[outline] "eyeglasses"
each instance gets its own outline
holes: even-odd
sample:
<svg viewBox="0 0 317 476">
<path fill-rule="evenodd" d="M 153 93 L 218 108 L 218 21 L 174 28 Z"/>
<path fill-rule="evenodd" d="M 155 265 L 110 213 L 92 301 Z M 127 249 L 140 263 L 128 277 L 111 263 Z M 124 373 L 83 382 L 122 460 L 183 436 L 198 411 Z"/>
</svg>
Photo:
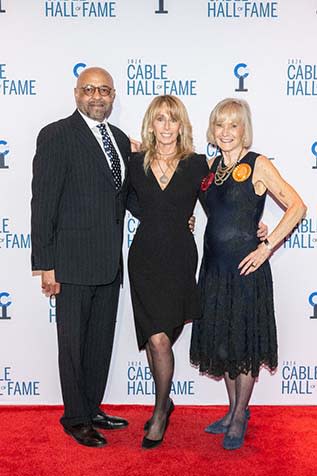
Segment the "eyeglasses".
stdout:
<svg viewBox="0 0 317 476">
<path fill-rule="evenodd" d="M 115 90 L 107 86 L 101 86 L 97 87 L 92 85 L 87 85 L 83 87 L 78 88 L 82 90 L 83 90 L 84 94 L 90 97 L 92 97 L 95 93 L 97 89 L 98 91 L 98 92 L 101 96 L 106 97 L 112 95 L 114 91 Z"/>
</svg>

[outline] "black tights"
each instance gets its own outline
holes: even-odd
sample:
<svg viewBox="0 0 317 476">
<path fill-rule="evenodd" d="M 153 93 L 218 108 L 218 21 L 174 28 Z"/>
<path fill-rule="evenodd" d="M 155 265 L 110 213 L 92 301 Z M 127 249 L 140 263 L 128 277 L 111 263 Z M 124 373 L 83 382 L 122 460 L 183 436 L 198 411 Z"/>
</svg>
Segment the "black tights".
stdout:
<svg viewBox="0 0 317 476">
<path fill-rule="evenodd" d="M 245 412 L 251 396 L 255 380 L 250 371 L 247 375 L 241 374 L 235 379 L 230 379 L 228 373 L 225 373 L 225 382 L 229 400 L 229 410 L 223 419 L 223 424 L 228 426 L 228 436 L 240 436 L 243 429 L 243 425 L 245 417 Z"/>
<path fill-rule="evenodd" d="M 150 422 L 150 427 L 147 436 L 149 439 L 156 440 L 162 438 L 164 432 L 166 421 L 166 415 L 169 404 L 169 397 L 174 370 L 174 356 L 172 346 L 183 328 L 179 328 L 176 332 L 172 343 L 166 333 L 159 333 L 151 336 L 146 344 L 146 352 L 150 369 L 154 379 L 156 392 L 155 393 L 155 407 Z"/>
</svg>

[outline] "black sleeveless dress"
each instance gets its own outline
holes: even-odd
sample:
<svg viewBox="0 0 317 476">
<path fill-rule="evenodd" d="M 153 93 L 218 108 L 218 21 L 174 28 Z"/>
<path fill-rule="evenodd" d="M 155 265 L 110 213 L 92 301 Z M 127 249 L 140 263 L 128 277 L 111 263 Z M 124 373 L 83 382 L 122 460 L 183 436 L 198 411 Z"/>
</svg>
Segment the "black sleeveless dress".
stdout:
<svg viewBox="0 0 317 476">
<path fill-rule="evenodd" d="M 140 209 L 140 223 L 129 252 L 128 263 L 131 293 L 138 345 L 141 350 L 150 336 L 164 331 L 173 343 L 177 330 L 188 320 L 199 318 L 201 314 L 198 289 L 195 277 L 197 266 L 197 251 L 194 238 L 188 226 L 188 221 L 193 212 L 200 189 L 201 181 L 208 171 L 205 155 L 194 154 L 180 161 L 174 174 L 166 188 L 163 191 L 150 168 L 146 175 L 143 168 L 144 154 L 138 153 L 132 156 L 129 165 L 129 173 L 132 190 L 137 196 Z"/>
<path fill-rule="evenodd" d="M 256 235 L 259 221 L 262 215 L 266 194 L 259 196 L 255 194 L 252 182 L 252 177 L 257 153 L 249 152 L 240 162 L 249 165 L 250 177 L 243 181 L 236 181 L 232 175 L 219 187 L 213 182 L 206 191 L 204 197 L 208 218 L 204 239 L 204 252 L 199 279 L 203 316 L 201 320 L 193 323 L 190 353 L 191 364 L 199 367 L 200 372 L 217 377 L 222 377 L 226 371 L 232 380 L 242 373 L 247 374 L 250 370 L 254 377 L 258 376 L 260 367 L 264 365 L 272 371 L 277 367 L 277 344 L 273 302 L 272 276 L 269 261 L 264 262 L 260 268 L 247 276 L 239 276 L 238 263 L 259 245 L 259 240 Z M 215 172 L 221 157 L 215 160 L 210 172 Z"/>
</svg>

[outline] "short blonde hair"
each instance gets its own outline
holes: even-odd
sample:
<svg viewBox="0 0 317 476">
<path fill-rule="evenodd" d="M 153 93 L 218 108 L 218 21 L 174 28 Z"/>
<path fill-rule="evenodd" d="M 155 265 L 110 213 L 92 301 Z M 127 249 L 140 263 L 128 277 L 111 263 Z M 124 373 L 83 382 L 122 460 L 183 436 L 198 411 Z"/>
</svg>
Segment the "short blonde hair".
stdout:
<svg viewBox="0 0 317 476">
<path fill-rule="evenodd" d="M 250 107 L 245 100 L 232 98 L 228 98 L 219 102 L 212 111 L 210 115 L 207 133 L 207 139 L 211 144 L 216 145 L 214 133 L 216 123 L 220 122 L 220 123 L 227 119 L 237 122 L 241 122 L 244 128 L 244 135 L 243 146 L 248 149 L 251 147 L 253 138 L 252 124 Z"/>
<path fill-rule="evenodd" d="M 177 140 L 177 153 L 175 159 L 182 160 L 192 153 L 194 149 L 193 145 L 192 128 L 185 105 L 183 103 L 178 97 L 170 95 L 162 95 L 154 98 L 151 102 L 147 109 L 143 120 L 141 134 L 142 139 L 141 150 L 145 152 L 144 163 L 144 170 L 147 171 L 155 157 L 156 151 L 156 139 L 153 130 L 153 124 L 155 119 L 159 114 L 163 107 L 166 107 L 167 111 L 171 118 L 172 118 L 180 122 L 180 131 Z"/>
</svg>

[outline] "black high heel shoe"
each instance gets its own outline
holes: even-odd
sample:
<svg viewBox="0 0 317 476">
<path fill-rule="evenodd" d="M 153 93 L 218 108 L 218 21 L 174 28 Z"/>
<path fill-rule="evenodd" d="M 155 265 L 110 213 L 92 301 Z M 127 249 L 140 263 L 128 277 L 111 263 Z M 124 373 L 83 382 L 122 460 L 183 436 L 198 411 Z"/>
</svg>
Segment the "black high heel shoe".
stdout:
<svg viewBox="0 0 317 476">
<path fill-rule="evenodd" d="M 159 446 L 163 441 L 165 433 L 169 424 L 169 419 L 170 415 L 174 409 L 174 404 L 172 400 L 170 400 L 171 402 L 170 406 L 168 411 L 167 411 L 165 424 L 162 436 L 162 438 L 158 440 L 152 440 L 146 437 L 143 438 L 142 443 L 141 445 L 143 449 L 153 449 Z"/>
<path fill-rule="evenodd" d="M 163 441 L 164 438 L 165 428 L 164 431 L 162 438 L 158 440 L 152 440 L 145 437 L 143 438 L 141 446 L 144 449 L 153 449 L 159 446 Z"/>
<path fill-rule="evenodd" d="M 170 397 L 169 400 L 169 406 L 167 412 L 167 417 L 168 419 L 174 410 L 175 408 L 175 406 L 172 399 Z M 150 419 L 146 421 L 144 425 L 144 431 L 148 431 L 150 427 L 151 423 L 151 419 Z"/>
</svg>

